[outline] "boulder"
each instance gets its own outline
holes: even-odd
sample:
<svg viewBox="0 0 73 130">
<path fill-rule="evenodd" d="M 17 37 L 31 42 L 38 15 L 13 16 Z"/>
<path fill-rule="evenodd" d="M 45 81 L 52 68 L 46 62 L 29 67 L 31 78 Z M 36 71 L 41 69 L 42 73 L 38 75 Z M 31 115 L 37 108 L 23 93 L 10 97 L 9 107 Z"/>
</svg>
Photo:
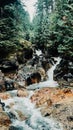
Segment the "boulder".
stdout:
<svg viewBox="0 0 73 130">
<path fill-rule="evenodd" d="M 24 58 L 27 59 L 31 59 L 33 55 L 33 51 L 32 48 L 24 48 Z"/>
<path fill-rule="evenodd" d="M 27 76 L 26 83 L 27 86 L 35 83 L 39 83 L 41 81 L 41 77 L 40 73 L 36 72 L 34 73 L 32 73 L 28 78 Z"/>
<path fill-rule="evenodd" d="M 19 89 L 17 92 L 17 96 L 20 97 L 27 97 L 28 95 L 28 91 L 25 89 Z"/>
<path fill-rule="evenodd" d="M 41 77 L 42 82 L 44 80 L 46 80 L 47 76 L 45 70 L 41 67 L 40 66 L 37 70 L 38 73 L 40 73 Z"/>
<path fill-rule="evenodd" d="M 0 92 L 6 91 L 5 90 L 5 86 L 4 75 L 0 69 Z"/>
<path fill-rule="evenodd" d="M 48 69 L 52 66 L 51 65 L 48 60 L 47 61 L 46 59 L 42 61 L 42 66 L 47 73 Z"/>
<path fill-rule="evenodd" d="M 11 121 L 8 115 L 4 112 L 0 112 L 0 125 L 3 126 L 9 126 L 11 123 Z"/>
<path fill-rule="evenodd" d="M 10 79 L 6 80 L 5 81 L 5 87 L 6 91 L 13 90 L 14 90 L 14 82 Z"/>
<path fill-rule="evenodd" d="M 19 67 L 18 61 L 16 59 L 12 59 L 8 60 L 9 59 L 5 60 L 4 60 L 1 65 L 0 68 L 2 71 L 3 73 L 4 71 L 4 73 L 13 71 L 18 70 L 18 65 Z"/>
<path fill-rule="evenodd" d="M 62 59 L 58 65 L 57 66 L 55 70 L 54 71 L 54 79 L 56 80 L 63 79 L 67 81 L 72 81 L 73 79 L 73 66 L 72 68 L 73 64 L 73 63 L 65 59 Z"/>
<path fill-rule="evenodd" d="M 11 97 L 9 93 L 0 93 L 0 99 L 1 99 L 5 100 L 10 98 Z"/>
<path fill-rule="evenodd" d="M 8 127 L 4 126 L 0 126 L 0 130 L 9 130 L 9 127 L 7 126 Z"/>
<path fill-rule="evenodd" d="M 21 126 L 22 127 L 18 126 L 10 126 L 9 130 L 23 130 L 23 127 Z"/>
</svg>

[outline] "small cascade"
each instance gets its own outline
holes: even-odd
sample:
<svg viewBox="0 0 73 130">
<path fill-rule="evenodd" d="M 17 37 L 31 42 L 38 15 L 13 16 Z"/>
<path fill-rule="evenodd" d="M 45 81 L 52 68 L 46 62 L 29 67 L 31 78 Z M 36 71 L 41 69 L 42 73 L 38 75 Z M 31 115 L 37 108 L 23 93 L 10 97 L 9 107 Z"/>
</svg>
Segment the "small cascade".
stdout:
<svg viewBox="0 0 73 130">
<path fill-rule="evenodd" d="M 23 97 L 17 97 L 17 90 L 13 90 L 15 91 L 9 91 L 9 92 L 11 96 L 11 98 L 3 101 L 5 104 L 5 108 L 6 114 L 7 112 L 9 116 L 12 122 L 12 123 L 9 130 L 14 130 L 12 129 L 19 130 L 63 130 L 63 129 L 60 123 L 56 121 L 52 118 L 43 117 L 41 114 L 40 109 L 35 107 L 35 106 L 36 105 L 31 102 L 30 98 L 34 93 L 34 91 L 29 91 L 29 96 L 25 98 L 26 97 L 21 98 Z M 28 86 L 27 89 L 35 89 L 45 87 L 53 87 L 57 86 L 57 81 L 56 83 L 53 79 L 53 72 L 56 67 L 56 66 L 60 61 L 59 57 L 58 59 L 56 59 L 57 61 L 55 65 L 53 65 L 51 69 L 47 72 L 48 76 L 48 77 L 47 81 L 43 82 L 42 82 Z M 21 116 L 22 114 L 22 118 Z"/>
<path fill-rule="evenodd" d="M 50 81 L 54 81 L 53 78 L 53 73 L 57 65 L 60 63 L 61 59 L 60 57 L 56 58 L 53 59 L 57 61 L 56 64 L 55 64 L 49 69 L 47 73 L 48 77 L 49 82 Z"/>
<path fill-rule="evenodd" d="M 35 50 L 37 56 L 40 56 L 42 53 L 42 51 L 38 49 L 39 50 Z"/>
<path fill-rule="evenodd" d="M 55 63 L 57 64 L 55 64 L 48 70 L 47 75 L 48 77 L 46 81 L 38 83 L 31 85 L 30 84 L 27 88 L 29 91 L 30 89 L 33 90 L 46 87 L 57 87 L 58 85 L 57 81 L 54 81 L 53 78 L 53 73 L 57 65 L 60 63 L 61 59 L 59 56 L 58 58 L 54 58 L 57 62 Z"/>
<path fill-rule="evenodd" d="M 7 109 L 7 108 L 5 109 L 7 113 L 11 113 L 10 112 L 14 113 L 15 116 L 12 117 L 16 117 L 17 118 L 13 118 L 12 121 L 11 127 L 15 128 L 13 129 L 24 130 L 63 130 L 61 124 L 55 121 L 54 120 L 54 119 L 43 117 L 40 112 L 38 108 L 35 108 L 35 104 L 32 104 L 30 100 L 30 96 L 31 96 L 32 92 L 30 92 L 30 95 L 29 97 L 25 98 L 22 98 L 14 96 L 12 99 L 9 99 L 5 101 L 6 106 L 9 106 L 12 102 L 14 105 L 12 107 Z M 26 118 L 26 120 L 23 120 L 21 121 L 17 112 L 17 111 L 21 111 Z"/>
</svg>

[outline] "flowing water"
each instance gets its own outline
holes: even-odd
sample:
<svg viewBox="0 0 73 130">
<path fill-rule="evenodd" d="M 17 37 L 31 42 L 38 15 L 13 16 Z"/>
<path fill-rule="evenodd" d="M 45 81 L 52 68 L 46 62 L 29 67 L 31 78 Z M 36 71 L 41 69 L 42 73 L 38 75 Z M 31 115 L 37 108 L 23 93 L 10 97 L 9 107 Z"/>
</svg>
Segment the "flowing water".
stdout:
<svg viewBox="0 0 73 130">
<path fill-rule="evenodd" d="M 58 85 L 59 84 L 55 81 L 54 81 L 53 77 L 53 73 L 57 65 L 60 63 L 61 59 L 59 56 L 58 58 L 54 58 L 56 61 L 56 63 L 48 70 L 47 75 L 48 76 L 47 81 L 42 82 L 31 85 L 30 85 L 26 88 L 30 90 L 31 89 L 34 90 L 32 89 L 37 89 L 45 87 L 57 87 Z"/>
<path fill-rule="evenodd" d="M 5 109 L 7 113 L 12 113 L 14 114 L 13 117 L 10 116 L 12 120 L 12 125 L 14 129 L 15 130 L 63 130 L 61 124 L 55 121 L 53 120 L 55 119 L 50 119 L 42 116 L 38 108 L 35 108 L 35 104 L 32 104 L 30 100 L 30 96 L 29 97 L 25 98 L 16 97 L 15 94 L 16 93 L 14 90 L 14 94 L 13 93 L 13 92 L 11 93 L 15 96 L 13 96 L 13 98 L 6 100 L 5 103 L 7 107 Z M 25 114 L 26 120 L 21 121 L 19 115 L 17 111 L 19 111 L 23 113 L 24 116 Z M 14 104 L 13 107 L 9 108 L 8 106 L 12 103 Z M 32 94 L 31 90 L 30 92 L 30 95 Z"/>
<path fill-rule="evenodd" d="M 16 95 L 17 91 L 10 91 L 10 93 L 12 96 L 12 98 L 4 101 L 5 103 L 5 110 L 8 114 L 10 117 L 12 121 L 11 128 L 10 130 L 63 130 L 61 124 L 53 119 L 51 118 L 44 117 L 42 116 L 40 110 L 34 106 L 36 105 L 32 103 L 31 102 L 30 98 L 33 93 L 34 93 L 33 91 L 29 91 L 29 96 L 25 98 L 17 97 Z M 39 89 L 40 88 L 46 85 L 47 86 L 49 86 L 49 83 L 51 87 L 55 82 L 52 85 L 53 80 L 52 76 L 53 76 L 53 71 L 58 63 L 59 63 L 60 60 L 58 59 L 57 63 L 47 72 L 48 74 L 48 79 L 47 81 L 39 83 L 40 84 L 36 84 L 37 89 L 39 85 Z M 20 112 L 26 117 L 26 121 L 25 119 L 21 120 L 21 116 L 20 118 L 19 113 Z M 10 104 L 14 104 L 11 106 L 10 108 Z M 50 72 L 52 75 L 49 74 Z M 53 85 L 55 86 L 58 84 Z M 34 87 L 34 85 L 31 86 Z M 51 80 L 51 84 L 50 82 Z"/>
</svg>

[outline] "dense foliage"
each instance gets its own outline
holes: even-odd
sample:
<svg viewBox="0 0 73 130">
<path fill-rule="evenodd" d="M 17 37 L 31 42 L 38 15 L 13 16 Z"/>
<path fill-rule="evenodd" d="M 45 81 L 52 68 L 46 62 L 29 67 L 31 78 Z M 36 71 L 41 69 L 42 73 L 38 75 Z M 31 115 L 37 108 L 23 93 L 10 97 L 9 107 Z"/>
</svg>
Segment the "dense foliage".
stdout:
<svg viewBox="0 0 73 130">
<path fill-rule="evenodd" d="M 1 1 L 0 2 L 0 54 L 1 54 L 0 56 L 3 57 L 4 57 L 4 53 L 5 55 L 5 56 L 9 53 L 10 53 L 16 50 L 21 47 L 20 44 L 22 40 L 23 42 L 25 38 L 25 40 L 28 39 L 29 41 L 29 29 L 28 29 L 30 25 L 29 20 L 29 15 L 27 11 L 25 11 L 25 9 L 23 7 L 22 3 L 18 0 L 6 0 L 8 1 L 3 0 Z"/>
<path fill-rule="evenodd" d="M 37 0 L 35 7 L 36 7 L 36 14 L 33 19 L 32 23 L 30 25 L 30 18 L 28 13 L 25 8 L 25 4 L 24 7 L 20 0 L 1 0 L 0 3 L 0 50 L 1 56 L 3 56 L 15 50 L 16 50 L 21 47 L 21 44 L 19 43 L 23 42 L 24 44 L 24 40 L 31 40 L 33 44 L 34 44 L 45 52 L 49 52 L 47 53 L 55 56 L 55 55 L 59 54 L 72 59 L 73 55 L 73 1 L 71 0 Z"/>
<path fill-rule="evenodd" d="M 58 54 L 58 53 L 66 57 L 73 57 L 73 2 L 70 0 L 54 0 L 56 1 L 50 0 L 38 0 L 36 6 L 37 11 L 36 18 L 35 16 L 33 21 L 34 29 L 34 36 L 33 41 L 38 47 L 43 49 L 48 50 L 48 52 L 54 55 Z"/>
</svg>

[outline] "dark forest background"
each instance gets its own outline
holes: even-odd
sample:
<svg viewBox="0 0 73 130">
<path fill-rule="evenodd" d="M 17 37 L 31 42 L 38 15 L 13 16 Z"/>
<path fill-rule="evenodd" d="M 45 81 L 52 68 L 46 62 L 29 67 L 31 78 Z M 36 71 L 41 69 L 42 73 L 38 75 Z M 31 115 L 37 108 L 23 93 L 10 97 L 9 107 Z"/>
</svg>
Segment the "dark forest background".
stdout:
<svg viewBox="0 0 73 130">
<path fill-rule="evenodd" d="M 31 23 L 29 14 L 26 10 L 26 6 L 19 0 L 0 0 L 0 58 L 5 57 L 9 54 L 18 51 L 23 48 L 23 45 L 28 47 L 31 46 L 31 43 L 37 48 L 41 49 L 43 52 L 47 52 L 48 54 L 53 56 L 60 55 L 67 58 L 72 59 L 73 57 L 73 0 L 38 0 L 36 4 L 34 5 L 36 9 L 36 14 L 33 19 Z"/>
</svg>

